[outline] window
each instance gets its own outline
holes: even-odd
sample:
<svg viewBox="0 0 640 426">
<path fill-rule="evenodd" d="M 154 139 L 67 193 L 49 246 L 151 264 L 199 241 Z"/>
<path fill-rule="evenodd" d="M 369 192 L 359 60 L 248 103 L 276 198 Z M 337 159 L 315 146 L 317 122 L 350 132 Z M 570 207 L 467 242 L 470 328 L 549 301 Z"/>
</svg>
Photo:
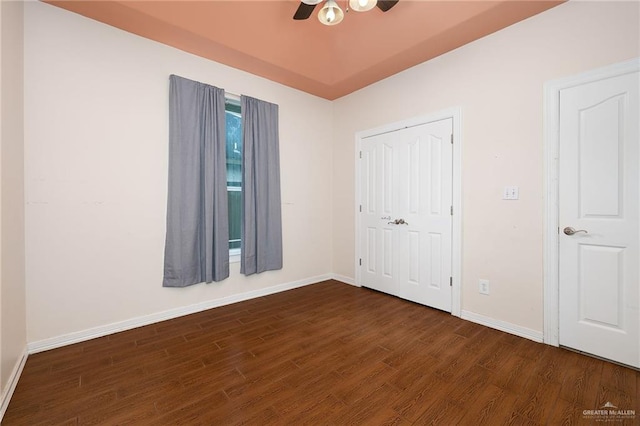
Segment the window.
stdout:
<svg viewBox="0 0 640 426">
<path fill-rule="evenodd" d="M 241 239 L 241 212 L 242 178 L 242 121 L 241 110 L 239 101 L 227 98 L 225 104 L 226 128 L 226 155 L 227 177 L 228 210 L 229 220 L 229 242 L 230 256 L 240 255 Z"/>
</svg>

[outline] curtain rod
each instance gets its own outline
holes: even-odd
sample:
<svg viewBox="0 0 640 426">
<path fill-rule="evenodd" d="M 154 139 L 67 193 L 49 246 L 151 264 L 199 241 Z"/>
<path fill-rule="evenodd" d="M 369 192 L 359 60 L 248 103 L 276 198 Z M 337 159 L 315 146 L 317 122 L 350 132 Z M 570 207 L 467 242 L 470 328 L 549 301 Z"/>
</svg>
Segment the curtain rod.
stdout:
<svg viewBox="0 0 640 426">
<path fill-rule="evenodd" d="M 241 95 L 226 91 L 227 90 L 223 89 L 225 92 L 225 97 L 227 97 L 233 100 L 240 101 Z M 197 83 L 211 85 L 208 83 L 204 83 L 184 77 L 174 74 L 170 74 L 170 76 L 176 75 L 175 76 L 183 79 L 192 81 Z"/>
</svg>

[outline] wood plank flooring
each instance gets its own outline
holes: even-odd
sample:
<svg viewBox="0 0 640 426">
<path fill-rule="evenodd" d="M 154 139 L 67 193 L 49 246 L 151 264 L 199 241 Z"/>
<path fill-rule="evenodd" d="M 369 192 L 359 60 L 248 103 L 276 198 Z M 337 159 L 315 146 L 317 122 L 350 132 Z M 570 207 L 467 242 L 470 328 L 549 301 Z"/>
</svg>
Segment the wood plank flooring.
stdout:
<svg viewBox="0 0 640 426">
<path fill-rule="evenodd" d="M 594 418 L 583 418 L 583 411 L 597 409 L 609 402 L 621 409 L 638 411 L 638 418 L 619 421 L 614 424 L 639 424 L 640 372 L 487 328 L 432 309 L 383 294 L 332 281 L 227 306 L 29 356 L 24 370 L 3 421 L 3 425 L 75 424 L 142 425 L 206 424 L 211 425 L 253 424 L 258 425 L 429 425 L 541 425 L 601 424 Z"/>
</svg>

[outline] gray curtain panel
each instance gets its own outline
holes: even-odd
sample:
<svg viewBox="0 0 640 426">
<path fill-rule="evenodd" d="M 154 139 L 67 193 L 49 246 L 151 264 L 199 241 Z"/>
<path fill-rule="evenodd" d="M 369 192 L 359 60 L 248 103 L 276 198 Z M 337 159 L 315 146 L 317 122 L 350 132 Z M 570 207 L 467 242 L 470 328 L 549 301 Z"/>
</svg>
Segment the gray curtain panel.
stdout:
<svg viewBox="0 0 640 426">
<path fill-rule="evenodd" d="M 176 76 L 170 75 L 169 163 L 169 186 L 163 287 L 183 287 L 202 282 L 221 281 L 229 276 L 229 242 L 225 144 L 226 140 L 225 119 L 225 90 Z"/>
<path fill-rule="evenodd" d="M 266 102 L 246 96 L 241 96 L 241 105 L 243 128 L 243 170 L 242 225 L 241 273 L 248 275 L 282 268 L 282 230 L 279 151 L 278 105 Z"/>
</svg>

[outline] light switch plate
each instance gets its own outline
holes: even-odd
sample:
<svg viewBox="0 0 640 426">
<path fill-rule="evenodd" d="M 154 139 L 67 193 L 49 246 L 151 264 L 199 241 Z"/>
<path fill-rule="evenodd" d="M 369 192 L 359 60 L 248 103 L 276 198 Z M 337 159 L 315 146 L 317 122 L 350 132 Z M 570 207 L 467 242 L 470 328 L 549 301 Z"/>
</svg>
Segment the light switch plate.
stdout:
<svg viewBox="0 0 640 426">
<path fill-rule="evenodd" d="M 517 186 L 505 186 L 504 189 L 503 196 L 503 200 L 518 200 L 519 198 L 519 187 Z"/>
</svg>

